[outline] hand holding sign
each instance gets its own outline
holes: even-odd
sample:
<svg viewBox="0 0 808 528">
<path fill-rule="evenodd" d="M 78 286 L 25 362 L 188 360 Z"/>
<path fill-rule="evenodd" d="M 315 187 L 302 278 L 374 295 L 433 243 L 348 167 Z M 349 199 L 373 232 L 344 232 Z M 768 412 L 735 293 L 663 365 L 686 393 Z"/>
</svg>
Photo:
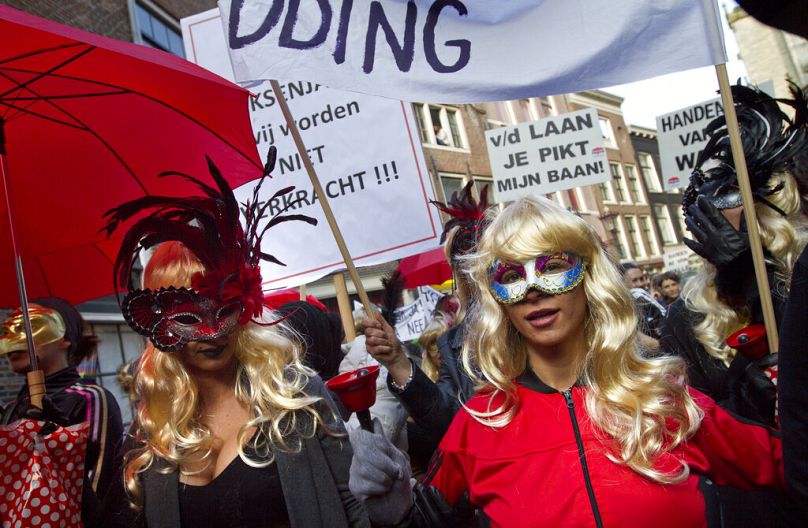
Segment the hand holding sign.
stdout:
<svg viewBox="0 0 808 528">
<path fill-rule="evenodd" d="M 363 320 L 362 324 L 366 341 L 366 349 L 378 362 L 386 367 L 393 379 L 398 385 L 403 386 L 412 374 L 410 362 L 406 355 L 400 342 L 396 336 L 394 330 L 378 313 L 375 320 L 367 319 Z"/>
</svg>

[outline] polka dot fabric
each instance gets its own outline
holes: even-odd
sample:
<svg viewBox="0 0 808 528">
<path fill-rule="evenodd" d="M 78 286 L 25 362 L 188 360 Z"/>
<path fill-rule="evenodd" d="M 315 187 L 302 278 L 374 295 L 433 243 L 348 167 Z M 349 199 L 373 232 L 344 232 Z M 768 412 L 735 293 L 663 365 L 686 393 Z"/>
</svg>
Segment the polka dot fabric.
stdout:
<svg viewBox="0 0 808 528">
<path fill-rule="evenodd" d="M 64 428 L 59 427 L 52 433 L 43 437 L 37 433 L 46 422 L 30 420 L 21 420 L 0 428 L 0 518 L 3 528 L 26 528 L 30 527 L 51 528 L 82 527 L 80 516 L 82 483 L 89 422 Z"/>
</svg>

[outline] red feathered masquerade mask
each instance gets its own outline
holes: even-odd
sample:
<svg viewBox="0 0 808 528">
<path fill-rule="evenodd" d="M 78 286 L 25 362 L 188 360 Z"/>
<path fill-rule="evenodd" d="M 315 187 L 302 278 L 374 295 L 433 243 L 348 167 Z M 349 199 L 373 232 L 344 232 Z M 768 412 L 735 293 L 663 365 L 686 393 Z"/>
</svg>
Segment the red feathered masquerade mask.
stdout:
<svg viewBox="0 0 808 528">
<path fill-rule="evenodd" d="M 447 204 L 436 201 L 431 201 L 439 210 L 451 216 L 444 226 L 440 241 L 443 244 L 448 234 L 454 228 L 458 228 L 454 234 L 449 252 L 454 266 L 456 258 L 474 251 L 481 236 L 488 224 L 486 213 L 488 205 L 487 184 L 482 188 L 480 202 L 476 201 L 472 195 L 472 188 L 473 182 L 468 182 L 460 192 L 454 192 Z"/>
<path fill-rule="evenodd" d="M 272 147 L 264 174 L 253 192 L 252 200 L 242 204 L 246 221 L 245 228 L 241 227 L 238 204 L 232 190 L 211 159 L 207 158 L 209 169 L 217 188 L 212 187 L 191 176 L 175 172 L 167 172 L 160 175 L 182 177 L 191 181 L 201 189 L 205 196 L 181 198 L 175 197 L 148 196 L 125 203 L 105 213 L 107 224 L 103 229 L 109 237 L 121 223 L 145 211 L 152 211 L 136 222 L 126 233 L 115 263 L 115 287 L 129 289 L 120 306 L 126 322 L 138 333 L 152 340 L 157 348 L 166 352 L 179 350 L 190 341 L 207 341 L 229 334 L 239 327 L 261 316 L 264 304 L 259 262 L 265 260 L 283 265 L 280 261 L 260 249 L 261 239 L 269 228 L 284 221 L 299 220 L 316 225 L 316 219 L 303 215 L 274 215 L 260 232 L 257 225 L 273 199 L 291 193 L 295 187 L 285 187 L 263 203 L 258 200 L 259 188 L 274 166 L 276 150 Z M 167 241 L 178 241 L 185 245 L 205 267 L 205 272 L 193 275 L 191 288 L 134 289 L 132 282 L 132 270 L 140 251 Z"/>
</svg>

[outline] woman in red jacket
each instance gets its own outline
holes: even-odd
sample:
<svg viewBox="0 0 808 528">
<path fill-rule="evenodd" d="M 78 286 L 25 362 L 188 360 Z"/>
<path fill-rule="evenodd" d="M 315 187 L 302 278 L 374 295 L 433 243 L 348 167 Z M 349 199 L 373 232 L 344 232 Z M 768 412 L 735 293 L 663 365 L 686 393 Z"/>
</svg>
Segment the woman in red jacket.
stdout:
<svg viewBox="0 0 808 528">
<path fill-rule="evenodd" d="M 545 199 L 523 199 L 510 206 L 495 219 L 482 238 L 477 253 L 467 260 L 467 272 L 477 288 L 475 306 L 469 314 L 469 337 L 463 358 L 465 365 L 477 364 L 482 374 L 481 389 L 456 416 L 425 481 L 454 506 L 466 492 L 472 505 L 490 519 L 492 526 L 633 526 L 674 527 L 705 526 L 704 502 L 698 487 L 698 474 L 707 475 L 718 483 L 743 487 L 784 488 L 780 442 L 764 427 L 738 422 L 705 396 L 687 387 L 682 359 L 671 357 L 645 359 L 637 345 L 637 321 L 630 296 L 616 268 L 586 222 Z M 408 517 L 394 519 L 383 515 L 407 510 L 391 507 L 377 508 L 375 503 L 392 500 L 379 484 L 379 470 L 393 482 L 403 473 L 395 464 L 369 463 L 374 437 L 363 432 L 351 434 L 356 449 L 350 489 L 364 500 L 375 523 L 408 523 Z M 409 510 L 410 522 L 422 525 L 422 507 Z"/>
</svg>

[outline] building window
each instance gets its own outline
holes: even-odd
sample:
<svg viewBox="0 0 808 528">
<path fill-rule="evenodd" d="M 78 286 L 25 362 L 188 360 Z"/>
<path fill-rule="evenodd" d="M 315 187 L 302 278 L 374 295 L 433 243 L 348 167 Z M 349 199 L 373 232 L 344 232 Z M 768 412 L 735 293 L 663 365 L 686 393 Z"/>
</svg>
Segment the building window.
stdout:
<svg viewBox="0 0 808 528">
<path fill-rule="evenodd" d="M 631 246 L 632 253 L 637 257 L 646 255 L 642 242 L 639 238 L 637 226 L 635 217 L 633 216 L 625 215 L 625 220 L 629 242 Z"/>
<path fill-rule="evenodd" d="M 439 173 L 439 177 L 444 194 L 447 202 L 451 197 L 452 193 L 461 191 L 468 179 L 461 174 L 445 173 Z M 488 178 L 473 176 L 473 190 L 475 198 L 479 200 L 483 187 L 488 186 L 487 190 L 488 202 L 490 204 L 497 203 L 494 199 L 493 180 Z"/>
<path fill-rule="evenodd" d="M 453 148 L 466 149 L 467 144 L 461 116 L 458 109 L 441 105 L 427 105 L 416 102 L 413 106 L 418 118 L 418 124 L 421 129 L 420 135 L 424 143 L 428 145 L 434 145 Z"/>
<path fill-rule="evenodd" d="M 632 199 L 635 203 L 644 203 L 643 194 L 638 181 L 635 166 L 626 164 L 625 167 L 629 192 Z"/>
<path fill-rule="evenodd" d="M 638 153 L 638 158 L 642 177 L 648 191 L 653 192 L 660 192 L 661 190 L 660 182 L 652 156 L 647 153 Z"/>
<path fill-rule="evenodd" d="M 473 176 L 474 186 L 477 194 L 478 200 L 483 196 L 481 194 L 483 189 L 487 184 L 487 191 L 488 203 L 492 204 L 496 203 L 493 190 L 494 186 L 492 179 Z"/>
<path fill-rule="evenodd" d="M 651 221 L 649 216 L 640 216 L 639 218 L 642 231 L 645 239 L 648 243 L 651 250 L 654 255 L 659 255 L 660 253 L 659 246 L 655 235 L 653 231 Z"/>
<path fill-rule="evenodd" d="M 618 222 L 616 216 L 611 216 L 604 219 L 605 225 L 612 235 L 615 247 L 621 260 L 629 258 L 625 250 L 625 247 L 622 241 L 624 237 L 622 231 L 620 222 Z"/>
<path fill-rule="evenodd" d="M 603 117 L 599 117 L 599 123 L 602 135 L 602 138 L 605 145 L 616 149 L 616 145 L 612 128 L 609 119 Z"/>
<path fill-rule="evenodd" d="M 608 185 L 604 182 L 599 184 L 599 188 L 601 200 L 605 202 L 613 201 Z"/>
<path fill-rule="evenodd" d="M 613 179 L 612 180 L 612 187 L 614 191 L 614 196 L 618 202 L 626 202 L 626 195 L 623 188 L 622 171 L 620 165 L 617 163 L 610 163 L 610 167 Z"/>
<path fill-rule="evenodd" d="M 181 57 L 185 57 L 184 49 L 178 23 L 151 2 L 137 1 L 133 5 L 137 30 L 135 34 L 139 36 L 139 43 L 177 55 Z"/>
<path fill-rule="evenodd" d="M 444 195 L 447 203 L 450 200 L 453 193 L 461 191 L 464 184 L 462 175 L 440 173 L 439 176 Z"/>
<path fill-rule="evenodd" d="M 657 226 L 663 245 L 671 245 L 675 243 L 675 239 L 671 219 L 667 207 L 662 204 L 653 204 L 653 212 Z"/>
</svg>

